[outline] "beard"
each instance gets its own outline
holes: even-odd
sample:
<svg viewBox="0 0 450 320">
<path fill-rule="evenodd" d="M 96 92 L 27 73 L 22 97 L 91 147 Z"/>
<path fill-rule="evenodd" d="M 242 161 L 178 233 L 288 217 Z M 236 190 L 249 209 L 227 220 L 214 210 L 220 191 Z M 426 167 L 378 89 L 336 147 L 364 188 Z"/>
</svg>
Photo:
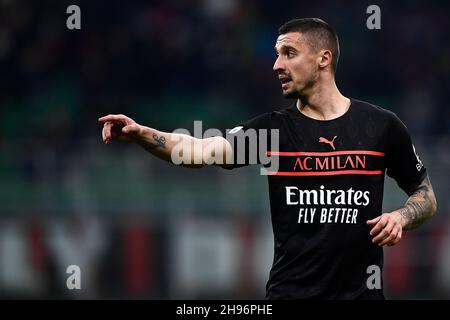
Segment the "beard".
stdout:
<svg viewBox="0 0 450 320">
<path fill-rule="evenodd" d="M 302 97 L 308 96 L 308 92 L 312 91 L 311 90 L 316 84 L 318 80 L 318 73 L 313 73 L 308 79 L 301 84 L 298 84 L 296 87 L 294 82 L 292 86 L 292 87 L 285 91 L 283 91 L 283 96 L 288 99 L 298 99 Z"/>
<path fill-rule="evenodd" d="M 301 96 L 299 92 L 295 90 L 289 90 L 285 92 L 283 92 L 283 96 L 288 99 L 297 99 Z"/>
</svg>

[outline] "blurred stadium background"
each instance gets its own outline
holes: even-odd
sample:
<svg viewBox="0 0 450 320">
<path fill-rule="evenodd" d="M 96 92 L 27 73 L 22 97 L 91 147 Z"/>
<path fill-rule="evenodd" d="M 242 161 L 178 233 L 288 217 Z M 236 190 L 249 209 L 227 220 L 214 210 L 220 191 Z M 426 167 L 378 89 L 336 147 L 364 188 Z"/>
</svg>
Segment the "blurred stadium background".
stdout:
<svg viewBox="0 0 450 320">
<path fill-rule="evenodd" d="M 415 232 L 407 232 L 399 245 L 385 249 L 385 296 L 395 299 L 450 298 L 450 178 L 450 111 L 449 107 L 450 43 L 449 3 L 441 1 L 353 1 L 303 1 L 281 2 L 265 0 L 73 1 L 49 1 L 0 0 L 0 298 L 123 298 L 190 299 L 203 298 L 262 299 L 273 253 L 266 177 L 259 176 L 259 168 L 255 167 L 227 171 L 216 168 L 189 170 L 173 166 L 146 154 L 144 150 L 132 145 L 103 145 L 97 118 L 108 113 L 125 113 L 142 124 L 169 131 L 179 128 L 193 129 L 193 120 L 203 120 L 203 128 L 229 128 L 258 114 L 286 106 L 291 102 L 282 98 L 279 83 L 272 70 L 277 29 L 284 22 L 295 17 L 318 16 L 334 26 L 340 37 L 342 52 L 337 74 L 337 84 L 344 94 L 380 105 L 397 113 L 409 128 L 421 157 L 429 171 L 438 200 L 438 214 Z M 387 177 L 384 210 L 392 210 L 404 204 L 406 196 Z M 71 264 L 80 265 L 82 272 L 82 291 L 73 292 L 66 289 L 66 267 Z M 366 27 L 366 9 L 372 3 L 381 7 L 382 30 L 369 31 Z M 81 31 L 69 31 L 66 27 L 66 7 L 77 3 L 81 8 Z"/>
</svg>

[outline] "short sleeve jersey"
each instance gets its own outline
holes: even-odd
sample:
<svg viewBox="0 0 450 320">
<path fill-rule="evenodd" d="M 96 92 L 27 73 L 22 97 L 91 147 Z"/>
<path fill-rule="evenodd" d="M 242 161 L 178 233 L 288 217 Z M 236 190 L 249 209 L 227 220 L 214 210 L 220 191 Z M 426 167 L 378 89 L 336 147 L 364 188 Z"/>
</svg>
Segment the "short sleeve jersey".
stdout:
<svg viewBox="0 0 450 320">
<path fill-rule="evenodd" d="M 400 188 L 409 194 L 419 185 L 426 175 L 426 170 L 413 145 L 406 127 L 394 113 L 362 101 L 351 99 L 351 105 L 345 114 L 333 120 L 316 120 L 306 116 L 298 110 L 295 104 L 285 109 L 264 114 L 239 125 L 227 133 L 227 138 L 233 145 L 235 163 L 231 168 L 249 165 L 249 142 L 245 143 L 244 148 L 235 141 L 236 136 L 252 129 L 258 135 L 267 131 L 269 138 L 276 128 L 279 136 L 278 148 L 274 148 L 273 140 L 267 142 L 266 158 L 258 156 L 256 162 L 265 165 L 268 175 L 271 218 L 274 236 L 274 258 L 266 288 L 266 299 L 318 298 L 323 299 L 353 299 L 365 294 L 369 289 L 366 281 L 372 275 L 370 265 L 383 270 L 383 248 L 373 243 L 369 233 L 372 227 L 366 221 L 382 214 L 383 187 L 385 173 L 396 181 Z M 276 156 L 278 163 L 275 169 L 266 160 L 274 161 Z M 375 289 L 378 293 L 382 295 L 382 289 Z"/>
</svg>

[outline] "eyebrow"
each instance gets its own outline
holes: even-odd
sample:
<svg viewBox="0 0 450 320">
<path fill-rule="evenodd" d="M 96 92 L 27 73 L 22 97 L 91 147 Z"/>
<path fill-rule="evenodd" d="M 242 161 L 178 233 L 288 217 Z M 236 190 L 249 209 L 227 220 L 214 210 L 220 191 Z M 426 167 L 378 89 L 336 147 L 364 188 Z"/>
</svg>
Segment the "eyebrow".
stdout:
<svg viewBox="0 0 450 320">
<path fill-rule="evenodd" d="M 296 48 L 290 45 L 286 45 L 284 44 L 279 47 L 281 49 L 278 51 L 276 46 L 275 45 L 274 49 L 277 54 L 279 51 L 283 51 L 290 50 L 299 51 Z"/>
</svg>

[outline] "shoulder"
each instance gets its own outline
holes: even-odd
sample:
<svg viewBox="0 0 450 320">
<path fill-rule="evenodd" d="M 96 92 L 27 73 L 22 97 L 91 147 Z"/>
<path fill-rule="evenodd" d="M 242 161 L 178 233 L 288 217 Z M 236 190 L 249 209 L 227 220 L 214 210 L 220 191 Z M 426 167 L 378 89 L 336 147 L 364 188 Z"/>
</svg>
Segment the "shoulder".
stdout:
<svg viewBox="0 0 450 320">
<path fill-rule="evenodd" d="M 359 113 L 367 115 L 373 115 L 375 116 L 384 117 L 388 119 L 390 118 L 397 117 L 395 113 L 391 111 L 386 108 L 364 101 L 357 99 L 351 98 L 352 103 L 352 107 Z"/>
<path fill-rule="evenodd" d="M 292 107 L 282 107 L 280 108 L 276 108 L 272 111 L 253 116 L 247 121 L 241 124 L 244 128 L 270 128 L 274 123 L 283 118 L 289 117 L 292 113 Z"/>
<path fill-rule="evenodd" d="M 275 121 L 279 119 L 284 118 L 298 117 L 298 110 L 295 102 L 290 105 L 286 107 L 287 106 L 279 107 L 275 108 L 273 111 L 269 113 L 269 119 L 273 121 L 275 120 Z"/>
<path fill-rule="evenodd" d="M 384 125 L 388 126 L 398 124 L 403 124 L 397 114 L 387 108 L 364 101 L 352 98 L 351 98 L 353 110 L 356 117 L 361 119 L 362 121 L 367 120 L 371 120 L 376 122 L 380 125 Z"/>
<path fill-rule="evenodd" d="M 383 140 L 387 145 L 391 145 L 395 147 L 410 140 L 410 135 L 407 127 L 397 115 L 397 114 L 389 110 L 379 106 L 366 102 L 360 100 L 352 99 L 355 103 L 356 117 L 359 120 L 372 122 L 374 124 L 383 132 Z"/>
</svg>

